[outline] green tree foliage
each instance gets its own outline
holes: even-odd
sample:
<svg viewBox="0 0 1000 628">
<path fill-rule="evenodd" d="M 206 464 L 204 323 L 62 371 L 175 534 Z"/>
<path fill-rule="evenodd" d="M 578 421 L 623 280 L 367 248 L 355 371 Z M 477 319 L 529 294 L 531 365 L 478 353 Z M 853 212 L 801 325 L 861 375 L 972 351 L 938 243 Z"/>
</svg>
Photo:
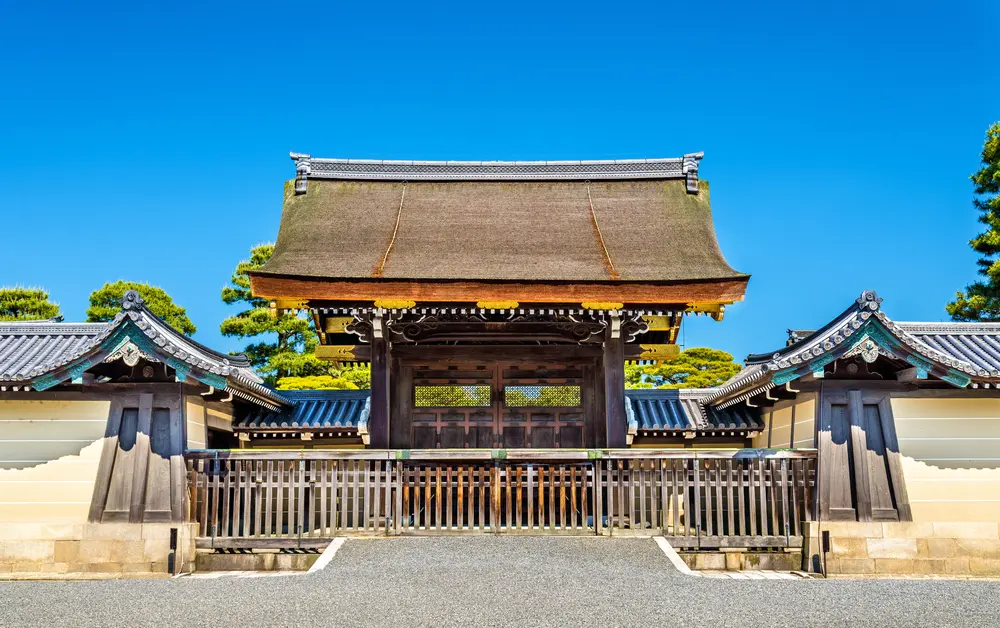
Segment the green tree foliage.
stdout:
<svg viewBox="0 0 1000 628">
<path fill-rule="evenodd" d="M 581 405 L 581 392 L 579 386 L 557 386 L 540 386 L 536 392 L 528 388 L 508 388 L 504 391 L 505 403 L 508 407 L 523 407 L 530 406 L 553 407 L 558 406 L 569 407 Z"/>
<path fill-rule="evenodd" d="M 489 386 L 437 385 L 433 386 L 418 386 L 415 393 L 417 402 L 420 406 L 457 407 L 481 407 L 491 405 L 491 391 Z"/>
<path fill-rule="evenodd" d="M 45 320 L 59 316 L 60 312 L 59 306 L 51 302 L 48 291 L 41 288 L 29 288 L 15 286 L 11 287 L 0 287 L 0 321 L 33 320 Z"/>
<path fill-rule="evenodd" d="M 627 364 L 625 373 L 627 389 L 657 388 L 664 389 L 689 388 L 704 388 L 720 385 L 741 370 L 741 365 L 734 362 L 731 354 L 718 350 L 706 348 L 693 348 L 683 351 L 676 359 L 656 365 L 639 366 Z"/>
<path fill-rule="evenodd" d="M 982 167 L 971 176 L 975 194 L 973 204 L 980 213 L 979 221 L 986 226 L 985 230 L 969 242 L 971 246 L 980 256 L 978 261 L 979 273 L 985 278 L 969 285 L 964 292 L 957 292 L 955 301 L 945 307 L 953 319 L 959 321 L 1000 321 L 1000 236 L 1000 122 L 996 122 L 987 131 L 986 138 L 981 155 Z"/>
<path fill-rule="evenodd" d="M 188 336 L 195 333 L 196 327 L 186 313 L 186 309 L 175 304 L 172 298 L 161 288 L 144 283 L 121 281 L 107 283 L 99 289 L 92 292 L 89 298 L 90 306 L 86 313 L 88 322 L 110 321 L 121 311 L 121 303 L 127 290 L 136 290 L 144 300 L 147 308 L 173 328 Z"/>
<path fill-rule="evenodd" d="M 311 320 L 295 314 L 286 313 L 273 317 L 267 300 L 252 295 L 248 272 L 259 268 L 269 259 L 274 249 L 273 244 L 262 244 L 250 250 L 250 259 L 239 262 L 232 275 L 229 285 L 223 288 L 221 295 L 226 304 L 243 304 L 246 309 L 224 320 L 221 325 L 221 333 L 226 336 L 258 340 L 247 345 L 244 350 L 253 365 L 269 384 L 274 384 L 283 378 L 305 378 L 317 376 L 330 376 L 334 380 L 329 364 L 315 357 L 314 353 L 318 340 Z"/>
<path fill-rule="evenodd" d="M 317 375 L 301 377 L 282 377 L 277 382 L 277 389 L 282 390 L 365 390 L 370 389 L 370 368 L 368 364 L 331 369 L 331 375 Z"/>
</svg>

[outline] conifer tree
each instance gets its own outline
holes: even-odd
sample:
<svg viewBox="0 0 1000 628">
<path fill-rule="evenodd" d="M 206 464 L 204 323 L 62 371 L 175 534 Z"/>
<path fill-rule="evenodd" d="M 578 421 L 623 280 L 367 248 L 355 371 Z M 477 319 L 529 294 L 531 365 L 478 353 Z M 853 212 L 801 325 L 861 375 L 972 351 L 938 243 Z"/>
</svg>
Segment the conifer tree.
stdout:
<svg viewBox="0 0 1000 628">
<path fill-rule="evenodd" d="M 59 306 L 50 301 L 49 293 L 44 288 L 29 288 L 15 286 L 11 287 L 0 287 L 0 321 L 37 320 L 45 320 L 59 316 L 60 312 Z"/>
<path fill-rule="evenodd" d="M 221 333 L 226 336 L 255 340 L 243 349 L 253 365 L 269 384 L 274 385 L 282 378 L 319 376 L 330 375 L 330 366 L 315 356 L 314 352 L 318 339 L 310 319 L 291 313 L 283 313 L 277 317 L 273 316 L 267 300 L 253 295 L 248 272 L 261 267 L 270 257 L 274 249 L 273 244 L 262 244 L 251 249 L 250 258 L 239 263 L 232 274 L 229 285 L 223 288 L 221 295 L 225 304 L 242 304 L 246 309 L 224 320 L 221 325 Z"/>
<path fill-rule="evenodd" d="M 657 365 L 630 365 L 626 367 L 626 388 L 632 389 L 653 388 L 666 389 L 689 388 L 703 388 L 717 386 L 723 383 L 741 370 L 741 365 L 733 361 L 733 356 L 727 352 L 706 348 L 692 348 L 681 352 L 677 358 Z"/>
<path fill-rule="evenodd" d="M 973 204 L 980 213 L 979 220 L 987 228 L 968 243 L 981 256 L 977 262 L 982 279 L 967 286 L 966 290 L 957 292 L 956 300 L 945 306 L 954 321 L 1000 321 L 1000 121 L 988 128 L 981 155 L 982 167 L 970 177 L 974 185 L 974 196 Z"/>
<path fill-rule="evenodd" d="M 91 293 L 89 298 L 90 306 L 86 313 L 88 322 L 110 321 L 121 311 L 121 303 L 127 290 L 136 290 L 143 299 L 147 308 L 154 314 L 175 329 L 188 336 L 195 333 L 196 327 L 186 313 L 186 309 L 177 305 L 169 295 L 161 288 L 144 283 L 132 282 L 119 280 L 113 283 L 108 283 Z"/>
</svg>

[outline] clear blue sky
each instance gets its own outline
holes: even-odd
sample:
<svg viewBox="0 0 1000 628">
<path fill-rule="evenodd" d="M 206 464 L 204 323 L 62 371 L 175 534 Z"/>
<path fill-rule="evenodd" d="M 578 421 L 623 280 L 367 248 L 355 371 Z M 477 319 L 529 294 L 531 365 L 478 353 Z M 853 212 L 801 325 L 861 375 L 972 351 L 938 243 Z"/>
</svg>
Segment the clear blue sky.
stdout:
<svg viewBox="0 0 1000 628">
<path fill-rule="evenodd" d="M 331 2 L 212 5 L 208 3 L 42 3 L 0 2 L 0 243 L 0 284 L 44 285 L 61 305 L 67 320 L 82 320 L 89 292 L 106 281 L 122 278 L 159 284 L 190 312 L 200 341 L 223 350 L 238 349 L 239 341 L 220 337 L 217 324 L 230 312 L 218 292 L 250 246 L 277 236 L 283 182 L 295 174 L 288 150 L 330 157 L 441 159 L 571 159 L 662 157 L 703 150 L 702 176 L 710 180 L 717 233 L 731 266 L 753 275 L 745 302 L 732 307 L 723 322 L 689 318 L 684 338 L 688 346 L 709 345 L 743 356 L 781 346 L 785 328 L 823 325 L 866 288 L 877 289 L 890 316 L 898 320 L 944 320 L 944 304 L 974 277 L 974 255 L 966 243 L 978 230 L 968 175 L 976 169 L 985 130 L 1000 114 L 1000 88 L 995 57 L 1000 5 L 989 0 L 882 2 L 722 2 L 595 3 L 489 2 L 444 4 Z"/>
</svg>

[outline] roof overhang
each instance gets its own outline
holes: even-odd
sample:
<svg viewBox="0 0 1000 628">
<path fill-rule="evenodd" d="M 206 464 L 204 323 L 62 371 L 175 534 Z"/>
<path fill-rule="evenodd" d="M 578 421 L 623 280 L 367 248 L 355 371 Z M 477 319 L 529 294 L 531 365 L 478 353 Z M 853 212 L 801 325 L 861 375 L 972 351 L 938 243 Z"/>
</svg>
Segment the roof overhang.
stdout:
<svg viewBox="0 0 1000 628">
<path fill-rule="evenodd" d="M 447 280 L 404 280 L 316 278 L 266 274 L 251 270 L 251 287 L 255 295 L 272 300 L 289 300 L 319 305 L 330 302 L 362 301 L 373 304 L 377 301 L 411 301 L 416 304 L 501 302 L 555 304 L 581 304 L 590 302 L 656 306 L 682 305 L 697 311 L 720 311 L 726 305 L 743 300 L 749 280 L 748 276 L 734 278 L 676 282 L 554 282 L 540 281 L 526 282 Z"/>
<path fill-rule="evenodd" d="M 178 382 L 194 381 L 234 395 L 252 403 L 275 410 L 291 404 L 285 397 L 266 386 L 253 371 L 247 357 L 222 354 L 203 346 L 175 330 L 153 314 L 136 291 L 130 290 L 125 294 L 121 311 L 94 336 L 71 352 L 61 355 L 57 361 L 42 362 L 14 380 L 3 381 L 4 387 L 43 391 L 67 381 L 79 381 L 87 370 L 105 361 L 141 355 L 149 356 L 173 369 Z"/>
<path fill-rule="evenodd" d="M 822 378 L 826 366 L 843 357 L 859 356 L 867 362 L 874 362 L 880 354 L 909 364 L 914 379 L 926 379 L 932 376 L 962 389 L 974 382 L 999 382 L 997 375 L 978 368 L 973 364 L 933 348 L 916 337 L 902 325 L 894 322 L 881 309 L 881 300 L 874 291 L 866 291 L 839 316 L 823 327 L 772 353 L 751 355 L 747 359 L 745 368 L 705 400 L 708 405 L 725 408 L 809 375 Z"/>
</svg>

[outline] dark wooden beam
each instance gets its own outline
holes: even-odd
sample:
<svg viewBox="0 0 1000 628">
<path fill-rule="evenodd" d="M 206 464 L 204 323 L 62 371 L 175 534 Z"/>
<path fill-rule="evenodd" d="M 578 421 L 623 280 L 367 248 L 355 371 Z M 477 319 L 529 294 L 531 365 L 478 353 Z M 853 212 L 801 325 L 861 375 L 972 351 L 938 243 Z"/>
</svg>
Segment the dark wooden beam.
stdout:
<svg viewBox="0 0 1000 628">
<path fill-rule="evenodd" d="M 396 345 L 392 348 L 393 356 L 406 360 L 415 360 L 423 362 L 447 362 L 451 360 L 462 362 L 487 362 L 500 359 L 507 361 L 524 360 L 528 361 L 539 360 L 586 360 L 600 357 L 603 353 L 600 346 L 574 345 L 549 345 L 545 346 L 517 345 L 467 345 L 463 346 L 433 345 Z"/>
<path fill-rule="evenodd" d="M 624 383 L 624 339 L 620 333 L 616 333 L 614 326 L 609 326 L 605 332 L 603 358 L 606 423 L 607 427 L 607 447 L 614 448 L 626 448 L 626 436 L 627 428 L 625 412 Z"/>
<path fill-rule="evenodd" d="M 596 282 L 592 283 L 451 281 L 443 280 L 399 281 L 373 279 L 308 279 L 258 274 L 252 274 L 251 281 L 254 295 L 270 299 L 301 299 L 313 301 L 359 301 L 372 302 L 383 299 L 413 300 L 419 303 L 502 301 L 545 303 L 617 302 L 634 304 L 705 303 L 728 303 L 743 300 L 749 278 L 657 283 L 643 282 Z"/>
<path fill-rule="evenodd" d="M 371 400 L 369 420 L 370 447 L 374 449 L 383 449 L 389 447 L 390 379 L 389 342 L 384 338 L 374 338 L 371 344 Z"/>
</svg>

